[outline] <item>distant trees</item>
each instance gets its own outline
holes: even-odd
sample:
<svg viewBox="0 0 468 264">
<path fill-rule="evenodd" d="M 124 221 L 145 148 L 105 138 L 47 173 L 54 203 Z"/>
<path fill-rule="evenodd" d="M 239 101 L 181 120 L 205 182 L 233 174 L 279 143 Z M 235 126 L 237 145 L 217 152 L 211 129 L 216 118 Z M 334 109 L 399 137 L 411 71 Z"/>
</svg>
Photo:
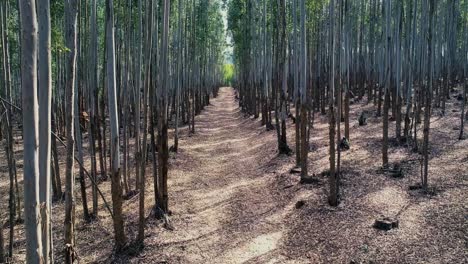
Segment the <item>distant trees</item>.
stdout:
<svg viewBox="0 0 468 264">
<path fill-rule="evenodd" d="M 234 45 L 234 62 L 236 67 L 235 86 L 238 92 L 239 104 L 244 112 L 255 117 L 261 112 L 262 123 L 269 130 L 271 122 L 277 128 L 278 154 L 289 153 L 286 137 L 286 119 L 291 117 L 296 129 L 296 165 L 302 166 L 302 180 L 307 176 L 308 136 L 313 133 L 307 124 L 314 121 L 315 112 L 329 113 L 330 204 L 338 205 L 342 145 L 350 140 L 350 105 L 367 96 L 367 103 L 375 104 L 375 116 L 382 118 L 381 160 L 383 169 L 389 171 L 392 160 L 389 151 L 392 136 L 398 144 L 412 145 L 415 150 L 421 147 L 426 167 L 430 158 L 429 147 L 430 118 L 433 106 L 439 107 L 444 115 L 449 87 L 455 87 L 464 82 L 463 71 L 466 66 L 466 29 L 468 14 L 465 10 L 466 1 L 443 0 L 434 2 L 435 10 L 431 15 L 430 0 L 411 1 L 407 0 L 389 1 L 364 0 L 358 1 L 343 0 L 331 1 L 272 0 L 253 1 L 249 0 L 236 0 L 228 2 L 228 28 L 232 34 Z M 423 133 L 422 147 L 418 134 L 421 129 Z M 276 121 L 268 121 L 273 110 Z M 461 107 L 465 105 L 466 97 L 460 94 L 463 103 Z M 427 41 L 431 31 L 432 41 Z M 307 18 L 303 26 L 303 17 Z M 460 127 L 460 139 L 463 131 Z M 462 108 L 463 116 L 466 110 Z"/>
</svg>

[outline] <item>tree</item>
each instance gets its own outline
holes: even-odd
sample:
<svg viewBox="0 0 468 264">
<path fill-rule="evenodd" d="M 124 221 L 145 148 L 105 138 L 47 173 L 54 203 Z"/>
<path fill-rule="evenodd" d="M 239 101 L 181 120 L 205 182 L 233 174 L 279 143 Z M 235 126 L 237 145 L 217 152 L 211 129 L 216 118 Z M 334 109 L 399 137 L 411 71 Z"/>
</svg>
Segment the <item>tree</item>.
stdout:
<svg viewBox="0 0 468 264">
<path fill-rule="evenodd" d="M 158 207 L 166 214 L 168 213 L 168 195 L 167 184 L 168 162 L 169 153 L 168 152 L 168 135 L 167 112 L 167 94 L 169 82 L 169 71 L 168 67 L 169 57 L 168 51 L 169 31 L 170 0 L 164 0 L 163 11 L 163 22 L 162 37 L 160 65 L 160 87 L 158 95 L 158 115 L 159 113 L 158 122 L 158 162 L 159 166 L 158 169 L 160 194 L 159 205 Z"/>
<path fill-rule="evenodd" d="M 39 170 L 40 174 L 39 187 L 40 192 L 39 197 L 41 208 L 42 242 L 43 250 L 42 254 L 45 263 L 53 263 L 52 249 L 51 216 L 51 178 L 50 174 L 51 162 L 51 100 L 52 96 L 51 49 L 51 34 L 50 11 L 50 5 L 49 0 L 43 0 L 37 10 L 39 25 L 39 45 L 38 62 L 40 65 L 38 73 L 39 107 L 40 112 L 39 131 Z"/>
<path fill-rule="evenodd" d="M 114 217 L 113 221 L 116 251 L 119 252 L 123 249 L 126 243 L 126 238 L 124 230 L 124 226 L 122 212 L 122 189 L 120 175 L 119 144 L 119 130 L 117 104 L 116 78 L 115 59 L 114 21 L 114 11 L 113 0 L 108 0 L 106 3 L 106 56 L 106 73 L 108 93 L 108 98 L 110 122 L 110 139 L 111 161 L 111 187 Z"/>
<path fill-rule="evenodd" d="M 334 33 L 335 23 L 334 19 L 335 13 L 335 0 L 330 0 L 330 31 L 329 35 L 330 41 L 330 54 L 331 58 L 329 82 L 329 125 L 329 157 L 330 165 L 329 180 L 329 184 L 330 188 L 328 201 L 330 205 L 334 206 L 338 206 L 338 195 L 339 191 L 338 188 L 339 184 L 337 174 L 336 176 L 335 151 L 335 130 L 336 122 L 334 106 L 335 102 L 334 96 L 335 84 L 335 41 L 335 31 Z"/>
<path fill-rule="evenodd" d="M 182 56 L 183 52 L 182 35 L 182 7 L 183 5 L 182 0 L 178 0 L 178 21 L 177 26 L 178 30 L 177 43 L 177 68 L 176 66 L 177 74 L 177 79 L 175 97 L 175 108 L 176 114 L 175 121 L 174 144 L 174 152 L 178 151 L 179 127 L 179 122 L 180 92 L 182 84 L 182 75 L 183 71 L 182 66 Z"/>
<path fill-rule="evenodd" d="M 98 45 L 97 22 L 97 11 L 96 0 L 91 0 L 91 10 L 90 33 L 91 35 L 89 48 L 90 46 L 90 78 L 88 100 L 89 103 L 90 123 L 88 134 L 89 134 L 89 144 L 91 156 L 92 174 L 93 179 L 96 183 L 97 177 L 96 152 L 95 141 L 95 135 L 100 133 L 98 125 L 97 107 L 98 89 Z M 97 187 L 94 183 L 92 188 L 93 206 L 93 215 L 96 219 L 98 216 L 98 200 Z"/>
<path fill-rule="evenodd" d="M 428 65 L 427 63 L 428 71 L 428 86 L 426 90 L 425 101 L 424 124 L 423 137 L 424 135 L 423 144 L 423 161 L 424 165 L 422 179 L 422 185 L 425 191 L 428 187 L 428 174 L 429 152 L 429 141 L 430 125 L 431 109 L 432 105 L 433 83 L 433 66 L 432 52 L 433 46 L 433 21 L 435 5 L 434 0 L 429 0 L 429 23 L 427 43 L 428 49 Z"/>
<path fill-rule="evenodd" d="M 385 27 L 386 57 L 385 61 L 386 65 L 385 76 L 385 80 L 384 84 L 385 86 L 384 97 L 383 120 L 383 132 L 382 155 L 382 167 L 386 168 L 388 165 L 388 137 L 389 115 L 390 94 L 391 74 L 391 38 L 390 34 L 391 20 L 391 0 L 385 0 Z"/>
<path fill-rule="evenodd" d="M 66 145 L 67 149 L 66 164 L 65 200 L 65 263 L 73 263 L 75 259 L 74 239 L 75 233 L 74 227 L 75 223 L 75 201 L 74 188 L 75 184 L 74 171 L 74 149 L 75 145 L 74 136 L 74 108 L 75 86 L 76 71 L 77 43 L 77 17 L 78 13 L 77 8 L 78 4 L 78 0 L 67 0 L 65 5 L 66 33 L 66 44 L 69 50 L 70 50 L 67 55 L 67 75 L 65 89 L 66 98 L 65 99 L 67 107 L 66 112 Z"/>
<path fill-rule="evenodd" d="M 39 194 L 39 157 L 38 148 L 39 144 L 38 140 L 39 132 L 39 108 L 37 100 L 37 66 L 38 44 L 38 25 L 36 13 L 36 3 L 32 0 L 20 1 L 21 35 L 21 73 L 22 101 L 23 111 L 28 114 L 23 114 L 24 158 L 24 205 L 25 211 L 29 212 L 25 216 L 26 244 L 26 259 L 27 263 L 43 263 L 40 213 Z"/>
<path fill-rule="evenodd" d="M 300 0 L 300 26 L 301 38 L 300 47 L 301 51 L 300 56 L 301 67 L 300 92 L 300 102 L 301 112 L 300 116 L 301 140 L 301 180 L 305 180 L 308 175 L 307 169 L 308 161 L 308 148 L 309 150 L 308 141 L 307 128 L 308 124 L 307 97 L 307 71 L 306 34 L 306 13 L 305 0 Z"/>
<path fill-rule="evenodd" d="M 146 168 L 146 163 L 148 131 L 148 116 L 149 98 L 153 96 L 150 95 L 151 75 L 151 68 L 153 27 L 154 23 L 153 18 L 153 4 L 150 0 L 147 7 L 147 20 L 150 23 L 147 23 L 146 40 L 145 46 L 151 47 L 146 49 L 145 53 L 146 63 L 144 67 L 145 69 L 144 76 L 145 76 L 143 100 L 143 133 L 142 150 L 140 154 L 139 167 L 140 165 L 139 188 L 139 221 L 138 240 L 142 243 L 144 239 L 145 211 L 145 188 L 146 182 L 145 178 Z"/>
</svg>

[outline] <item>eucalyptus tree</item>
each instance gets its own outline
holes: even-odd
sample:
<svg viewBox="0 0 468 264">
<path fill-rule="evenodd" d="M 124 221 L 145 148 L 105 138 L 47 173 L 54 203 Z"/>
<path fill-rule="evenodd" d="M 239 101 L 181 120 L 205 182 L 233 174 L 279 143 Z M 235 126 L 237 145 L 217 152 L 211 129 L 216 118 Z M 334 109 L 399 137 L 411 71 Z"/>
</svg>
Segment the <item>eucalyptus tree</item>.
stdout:
<svg viewBox="0 0 468 264">
<path fill-rule="evenodd" d="M 106 46 L 106 83 L 108 90 L 108 101 L 110 125 L 111 175 L 111 187 L 114 218 L 113 216 L 113 221 L 116 251 L 119 252 L 123 249 L 126 243 L 126 238 L 124 230 L 124 225 L 122 211 L 122 191 L 120 171 L 119 148 L 119 129 L 117 105 L 116 74 L 114 26 L 114 11 L 113 0 L 108 0 L 106 3 L 106 38 L 105 42 Z"/>
<path fill-rule="evenodd" d="M 74 188 L 75 184 L 74 171 L 74 105 L 75 89 L 77 46 L 77 30 L 78 0 L 67 0 L 65 4 L 65 10 L 66 28 L 65 33 L 66 44 L 69 50 L 67 54 L 67 63 L 65 93 L 66 97 L 65 99 L 67 107 L 66 112 L 66 145 L 67 149 L 66 162 L 66 170 L 65 174 L 66 180 L 65 187 L 65 221 L 64 225 L 65 233 L 64 247 L 65 253 L 65 263 L 73 263 L 75 258 L 75 251 L 74 247 L 75 243 L 75 201 Z"/>
<path fill-rule="evenodd" d="M 51 33 L 50 10 L 50 5 L 49 0 L 43 0 L 39 6 L 37 11 L 39 24 L 38 55 L 38 62 L 40 66 L 38 70 L 38 81 L 40 120 L 39 123 L 39 168 L 40 172 L 39 191 L 40 189 L 39 198 L 41 205 L 41 216 L 43 256 L 45 263 L 53 263 L 52 256 L 51 209 L 51 178 L 50 174 L 51 162 L 51 109 L 52 87 L 51 44 Z"/>
<path fill-rule="evenodd" d="M 307 169 L 308 161 L 308 152 L 309 146 L 308 142 L 307 129 L 309 121 L 308 122 L 307 89 L 307 60 L 306 25 L 306 11 L 305 0 L 300 0 L 300 30 L 301 34 L 300 39 L 300 64 L 301 68 L 300 89 L 300 107 L 301 111 L 300 118 L 301 150 L 301 179 L 305 180 L 308 175 Z"/>
<path fill-rule="evenodd" d="M 160 87 L 158 90 L 158 147 L 158 168 L 160 195 L 159 204 L 158 206 L 164 214 L 168 213 L 168 193 L 167 184 L 168 162 L 169 153 L 168 150 L 168 135 L 167 112 L 167 102 L 169 79 L 169 68 L 168 70 L 169 63 L 168 50 L 169 34 L 170 0 L 163 0 L 163 11 L 161 49 L 160 54 L 161 54 L 159 70 L 160 68 Z"/>
<path fill-rule="evenodd" d="M 391 73 L 392 69 L 391 62 L 391 34 L 390 36 L 391 28 L 391 0 L 385 0 L 385 44 L 385 74 L 384 84 L 385 88 L 384 95 L 383 120 L 383 132 L 382 155 L 382 167 L 387 167 L 389 162 L 388 155 L 388 136 L 390 97 Z"/>
<path fill-rule="evenodd" d="M 177 81 L 175 95 L 175 107 L 176 115 L 175 120 L 174 143 L 174 151 L 176 152 L 178 151 L 179 131 L 179 117 L 180 111 L 179 107 L 180 101 L 180 91 L 182 87 L 183 68 L 182 61 L 183 49 L 182 26 L 183 28 L 182 21 L 182 11 L 183 5 L 182 0 L 178 0 L 178 13 L 177 18 L 178 16 L 177 29 L 178 33 L 177 34 L 177 65 L 176 69 Z"/>
<path fill-rule="evenodd" d="M 329 5 L 330 14 L 329 19 L 330 19 L 329 42 L 330 65 L 329 80 L 329 88 L 328 92 L 329 100 L 329 107 L 328 111 L 329 119 L 329 160 L 330 164 L 329 181 L 329 188 L 330 188 L 328 200 L 329 204 L 333 206 L 337 206 L 338 204 L 339 185 L 338 178 L 336 171 L 335 148 L 335 135 L 336 131 L 335 104 L 335 49 L 336 45 L 335 34 L 335 0 L 331 0 Z"/>
<path fill-rule="evenodd" d="M 468 31 L 468 1 L 465 1 L 462 6 L 462 10 L 465 10 L 461 14 L 461 23 L 463 30 L 462 35 L 462 45 L 460 49 L 461 56 L 459 56 L 461 67 L 461 82 L 463 93 L 463 100 L 461 104 L 461 110 L 460 127 L 459 138 L 460 140 L 464 139 L 465 120 L 468 116 L 466 112 L 466 106 L 468 91 Z"/>
<path fill-rule="evenodd" d="M 423 137 L 424 135 L 423 144 L 423 163 L 424 163 L 422 179 L 422 184 L 424 189 L 427 190 L 428 186 L 428 174 L 429 152 L 429 144 L 430 122 L 432 104 L 433 82 L 433 59 L 432 55 L 433 51 L 433 24 L 435 4 L 435 0 L 428 0 L 429 4 L 429 19 L 427 43 L 428 51 L 428 65 L 427 63 L 428 71 L 428 84 L 426 89 L 425 100 L 424 124 Z"/>
<path fill-rule="evenodd" d="M 144 66 L 145 71 L 144 72 L 145 79 L 143 91 L 143 131 L 142 150 L 138 166 L 142 166 L 140 168 L 139 182 L 140 186 L 138 187 L 139 191 L 139 225 L 138 240 L 143 243 L 144 235 L 145 201 L 145 174 L 147 149 L 148 119 L 148 111 L 150 99 L 153 100 L 150 94 L 151 76 L 151 72 L 153 37 L 154 32 L 153 27 L 154 23 L 153 9 L 153 5 L 152 1 L 149 1 L 147 6 L 146 25 L 147 27 L 145 37 L 146 35 L 146 40 L 145 44 L 147 48 L 145 51 L 146 62 Z"/>
<path fill-rule="evenodd" d="M 22 101 L 23 111 L 28 114 L 23 114 L 23 133 L 24 139 L 23 143 L 24 151 L 24 203 L 25 209 L 28 213 L 25 216 L 26 252 L 26 259 L 27 263 L 41 263 L 43 260 L 42 239 L 40 214 L 39 185 L 39 155 L 38 151 L 39 141 L 39 111 L 37 92 L 37 74 L 38 36 L 38 23 L 36 13 L 36 3 L 32 0 L 25 0 L 20 2 L 21 36 L 21 75 Z"/>
<path fill-rule="evenodd" d="M 142 1 L 143 0 L 138 0 L 138 7 L 137 11 L 138 25 L 136 32 L 136 47 L 137 51 L 136 74 L 136 82 L 134 90 L 135 102 L 135 115 L 134 113 L 135 121 L 134 120 L 135 128 L 135 158 L 137 162 L 136 169 L 136 189 L 140 188 L 140 166 L 141 158 L 140 133 L 141 108 L 140 104 L 141 100 L 141 82 L 142 74 L 141 70 L 142 66 L 142 36 L 141 38 L 143 26 Z"/>
<path fill-rule="evenodd" d="M 98 95 L 98 44 L 97 21 L 97 5 L 96 0 L 91 0 L 90 4 L 91 6 L 91 18 L 89 22 L 90 26 L 89 61 L 89 73 L 88 110 L 90 118 L 90 124 L 88 128 L 89 150 L 91 157 L 91 175 L 94 181 L 97 181 L 96 143 L 95 139 L 95 135 L 100 134 L 98 127 L 97 105 Z M 98 202 L 97 185 L 93 184 L 92 189 L 93 215 L 96 219 L 98 216 Z"/>
</svg>

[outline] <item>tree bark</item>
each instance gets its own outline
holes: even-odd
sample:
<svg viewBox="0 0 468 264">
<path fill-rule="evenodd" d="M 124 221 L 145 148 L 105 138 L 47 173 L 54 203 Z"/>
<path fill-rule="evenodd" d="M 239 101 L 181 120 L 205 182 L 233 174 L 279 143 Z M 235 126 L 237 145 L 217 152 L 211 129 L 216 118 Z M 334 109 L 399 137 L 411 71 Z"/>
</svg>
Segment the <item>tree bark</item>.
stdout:
<svg viewBox="0 0 468 264">
<path fill-rule="evenodd" d="M 38 139 L 39 133 L 39 122 L 37 90 L 37 65 L 38 43 L 38 27 L 36 13 L 36 4 L 34 0 L 22 0 L 19 6 L 20 10 L 21 28 L 21 71 L 22 101 L 23 111 L 28 114 L 23 114 L 24 162 L 24 208 L 27 213 L 25 217 L 26 249 L 26 259 L 27 263 L 39 263 L 43 262 L 42 247 L 39 195 L 39 155 L 38 151 L 39 145 Z"/>
<path fill-rule="evenodd" d="M 67 0 L 65 5 L 66 27 L 66 44 L 70 51 L 67 53 L 67 74 L 65 90 L 66 114 L 66 139 L 67 144 L 66 167 L 65 178 L 66 176 L 65 201 L 65 263 L 73 263 L 75 259 L 74 239 L 75 211 L 75 203 L 74 187 L 75 183 L 74 170 L 74 149 L 75 145 L 74 134 L 74 106 L 75 88 L 77 45 L 77 10 L 78 0 Z"/>
<path fill-rule="evenodd" d="M 40 141 L 39 150 L 39 163 L 40 177 L 39 186 L 40 192 L 39 197 L 41 205 L 41 215 L 43 256 L 45 263 L 52 263 L 51 222 L 51 179 L 50 175 L 51 161 L 51 99 L 52 95 L 51 56 L 51 35 L 50 12 L 50 5 L 49 0 L 44 0 L 38 5 L 39 37 L 39 53 L 38 61 L 40 65 L 38 73 L 39 107 L 40 107 L 39 134 Z"/>
<path fill-rule="evenodd" d="M 113 0 L 108 0 L 106 3 L 106 48 L 107 58 L 106 62 L 108 97 L 110 124 L 110 139 L 111 161 L 111 187 L 113 206 L 113 210 L 114 216 L 113 220 L 115 240 L 115 248 L 117 252 L 122 251 L 126 243 L 126 239 L 124 229 L 124 225 L 122 213 L 122 188 L 120 178 L 119 144 L 119 131 L 117 103 L 115 56 L 114 25 L 114 19 Z"/>
</svg>

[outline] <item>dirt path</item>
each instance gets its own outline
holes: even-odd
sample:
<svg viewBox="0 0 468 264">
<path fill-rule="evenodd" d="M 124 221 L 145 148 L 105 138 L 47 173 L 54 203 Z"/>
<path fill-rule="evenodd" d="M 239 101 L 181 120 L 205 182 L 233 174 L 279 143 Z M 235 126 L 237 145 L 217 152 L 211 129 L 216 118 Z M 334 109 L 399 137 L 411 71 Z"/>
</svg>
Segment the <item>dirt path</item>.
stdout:
<svg viewBox="0 0 468 264">
<path fill-rule="evenodd" d="M 148 245 L 146 251 L 155 252 L 149 248 L 155 247 L 162 250 L 161 254 L 148 254 L 148 261 L 152 260 L 189 263 L 243 263 L 247 261 L 258 261 L 267 254 L 272 256 L 282 235 L 282 214 L 276 211 L 281 207 L 275 193 L 271 193 L 270 185 L 274 179 L 268 168 L 275 152 L 266 150 L 271 148 L 266 141 L 274 141 L 274 134 L 265 132 L 258 122 L 243 117 L 234 98 L 234 91 L 230 88 L 221 88 L 219 94 L 196 120 L 196 134 L 190 137 L 185 132 L 180 143 L 181 149 L 176 159 L 172 160 L 169 179 L 170 197 L 170 206 L 173 213 L 172 219 L 175 231 L 166 231 L 158 228 L 148 234 Z"/>
</svg>

